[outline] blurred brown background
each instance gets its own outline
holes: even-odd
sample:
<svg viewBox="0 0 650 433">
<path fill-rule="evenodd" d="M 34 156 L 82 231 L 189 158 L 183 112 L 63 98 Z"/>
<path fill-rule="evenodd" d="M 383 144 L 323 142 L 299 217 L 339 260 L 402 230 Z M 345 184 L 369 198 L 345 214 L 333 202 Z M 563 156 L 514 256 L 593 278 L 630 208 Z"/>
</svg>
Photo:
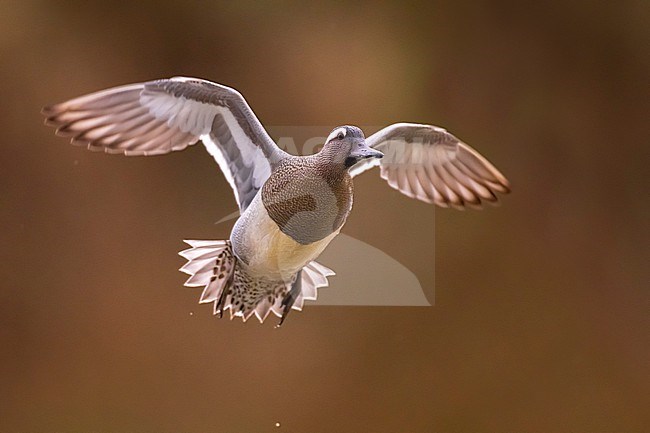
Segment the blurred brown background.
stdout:
<svg viewBox="0 0 650 433">
<path fill-rule="evenodd" d="M 136 3 L 25 1 L 0 3 L 0 125 L 4 136 L 0 158 L 0 277 L 0 432 L 648 432 L 649 418 L 648 178 L 649 42 L 650 3 L 642 1 L 604 2 L 531 2 L 327 3 L 189 2 L 184 0 Z M 44 105 L 115 85 L 181 74 L 206 78 L 238 88 L 266 125 L 381 125 L 405 120 L 443 125 L 485 154 L 511 179 L 514 191 L 500 207 L 479 211 L 436 210 L 435 272 L 436 306 L 427 308 L 312 307 L 292 314 L 284 328 L 212 318 L 210 307 L 195 304 L 200 291 L 181 287 L 185 277 L 177 271 L 182 238 L 221 239 L 228 236 L 230 225 L 213 223 L 235 207 L 231 191 L 202 146 L 164 157 L 128 158 L 93 153 L 71 146 L 43 125 L 39 110 Z M 433 285 L 432 243 L 417 232 L 431 227 L 434 209 L 395 193 L 375 173 L 358 179 L 355 208 L 344 231 L 390 253 L 419 276 L 424 287 Z"/>
</svg>

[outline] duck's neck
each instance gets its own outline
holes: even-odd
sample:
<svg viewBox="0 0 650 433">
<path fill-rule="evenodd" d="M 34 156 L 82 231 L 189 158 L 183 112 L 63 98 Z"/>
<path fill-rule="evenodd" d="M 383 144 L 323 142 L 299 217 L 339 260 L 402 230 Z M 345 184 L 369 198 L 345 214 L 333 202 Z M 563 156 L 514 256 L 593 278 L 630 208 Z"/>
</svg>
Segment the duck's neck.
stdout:
<svg viewBox="0 0 650 433">
<path fill-rule="evenodd" d="M 347 160 L 340 155 L 326 148 L 311 157 L 314 165 L 319 173 L 331 184 L 334 183 L 345 182 L 349 176 L 348 170 L 350 166 L 346 165 Z"/>
</svg>

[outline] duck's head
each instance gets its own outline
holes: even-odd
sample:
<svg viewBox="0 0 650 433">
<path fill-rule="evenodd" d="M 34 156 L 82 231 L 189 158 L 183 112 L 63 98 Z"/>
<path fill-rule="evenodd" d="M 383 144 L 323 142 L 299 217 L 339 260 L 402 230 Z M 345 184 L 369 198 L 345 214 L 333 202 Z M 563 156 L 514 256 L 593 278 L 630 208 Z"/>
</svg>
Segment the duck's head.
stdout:
<svg viewBox="0 0 650 433">
<path fill-rule="evenodd" d="M 383 158 L 383 153 L 371 148 L 366 144 L 363 132 L 360 128 L 353 126 L 346 125 L 335 128 L 328 136 L 321 152 L 330 162 L 343 164 L 346 168 L 350 168 L 361 160 L 371 158 Z"/>
</svg>

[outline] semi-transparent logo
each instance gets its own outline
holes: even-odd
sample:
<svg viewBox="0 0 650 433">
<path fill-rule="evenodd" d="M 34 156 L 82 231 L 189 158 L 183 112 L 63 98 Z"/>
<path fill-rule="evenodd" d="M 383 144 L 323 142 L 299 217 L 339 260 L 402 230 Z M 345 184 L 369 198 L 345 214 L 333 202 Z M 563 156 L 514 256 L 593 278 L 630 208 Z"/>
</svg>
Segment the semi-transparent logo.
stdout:
<svg viewBox="0 0 650 433">
<path fill-rule="evenodd" d="M 429 306 L 435 302 L 435 287 L 422 287 L 418 277 L 409 268 L 408 263 L 400 263 L 388 253 L 372 245 L 372 239 L 358 239 L 347 234 L 345 226 L 316 261 L 335 271 L 336 275 L 329 278 L 329 287 L 318 289 L 318 300 L 308 305 L 391 306 Z M 311 155 L 320 150 L 332 128 L 327 126 L 277 126 L 266 128 L 280 148 L 293 155 Z M 311 208 L 295 212 L 287 223 L 296 227 L 307 224 L 310 220 L 335 204 L 336 194 L 329 190 L 324 179 L 318 194 L 310 198 Z M 431 247 L 427 249 L 431 266 L 430 271 L 434 273 L 434 249 L 435 241 L 434 222 L 433 217 L 428 225 L 421 227 L 406 226 L 402 227 L 387 226 L 385 230 L 417 230 L 419 238 Z M 299 178 L 293 182 L 288 182 L 283 195 L 283 200 L 289 199 L 304 200 L 305 188 L 301 188 Z M 216 223 L 230 224 L 239 217 L 239 211 L 222 216 Z M 362 127 L 366 137 L 382 128 L 378 127 Z M 377 198 L 377 218 L 382 219 L 382 200 Z M 379 170 L 375 168 L 359 176 L 379 176 Z M 392 153 L 400 152 L 404 145 L 402 142 L 402 147 L 393 146 Z M 407 248 L 407 245 L 396 245 L 395 248 Z M 357 187 L 354 194 L 363 194 Z M 385 184 L 387 194 L 391 188 Z M 320 182 L 316 179 L 310 182 Z"/>
</svg>

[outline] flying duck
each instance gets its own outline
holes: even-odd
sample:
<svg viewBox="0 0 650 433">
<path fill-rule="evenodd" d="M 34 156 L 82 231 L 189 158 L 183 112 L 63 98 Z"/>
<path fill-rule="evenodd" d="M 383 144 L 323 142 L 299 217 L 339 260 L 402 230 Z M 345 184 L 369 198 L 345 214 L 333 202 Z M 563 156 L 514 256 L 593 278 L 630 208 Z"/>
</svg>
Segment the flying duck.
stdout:
<svg viewBox="0 0 650 433">
<path fill-rule="evenodd" d="M 44 108 L 46 124 L 56 126 L 56 134 L 71 138 L 72 143 L 94 150 L 131 155 L 156 155 L 182 150 L 200 140 L 214 158 L 233 190 L 240 213 L 228 240 L 185 240 L 190 248 L 178 253 L 188 261 L 180 270 L 190 275 L 184 286 L 204 288 L 199 303 L 214 303 L 214 313 L 220 317 L 228 309 L 231 317 L 241 317 L 245 321 L 254 314 L 261 323 L 272 311 L 283 323 L 291 309 L 301 310 L 305 300 L 316 300 L 318 287 L 326 287 L 334 272 L 315 260 L 344 226 L 353 204 L 353 177 L 378 165 L 381 177 L 393 188 L 412 198 L 444 207 L 464 208 L 497 202 L 497 193 L 509 193 L 509 182 L 495 167 L 477 152 L 444 129 L 431 125 L 408 123 L 393 124 L 366 138 L 360 128 L 347 125 L 333 128 L 319 153 L 306 156 L 290 155 L 275 144 L 240 93 L 232 88 L 197 78 L 175 77 L 107 89 Z"/>
</svg>

